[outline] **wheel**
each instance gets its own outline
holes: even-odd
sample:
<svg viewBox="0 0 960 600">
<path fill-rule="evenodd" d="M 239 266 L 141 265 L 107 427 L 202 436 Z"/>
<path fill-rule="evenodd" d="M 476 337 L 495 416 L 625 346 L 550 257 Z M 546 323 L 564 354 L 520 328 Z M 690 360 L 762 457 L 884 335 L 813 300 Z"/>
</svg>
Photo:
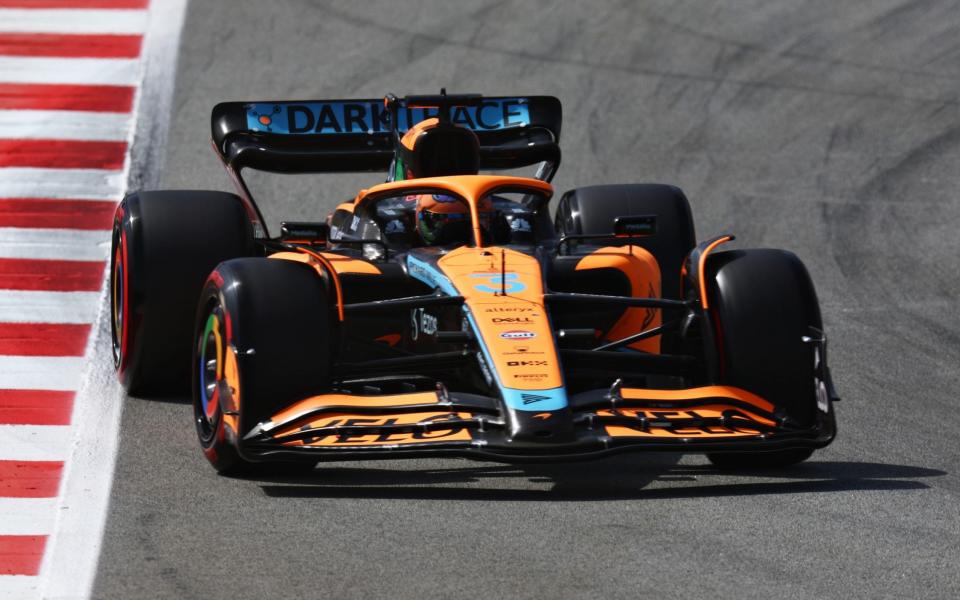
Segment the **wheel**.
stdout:
<svg viewBox="0 0 960 600">
<path fill-rule="evenodd" d="M 208 279 L 200 296 L 194 330 L 193 391 L 194 418 L 201 447 L 209 462 L 221 473 L 235 473 L 251 468 L 237 450 L 237 439 L 253 427 L 290 403 L 329 390 L 334 341 L 333 318 L 324 282 L 309 265 L 284 260 L 261 258 L 240 258 L 220 264 Z"/>
<path fill-rule="evenodd" d="M 121 382 L 132 395 L 183 394 L 188 393 L 194 310 L 205 278 L 218 263 L 229 258 L 249 256 L 253 253 L 252 227 L 239 198 L 232 194 L 204 191 L 158 191 L 129 194 L 118 206 L 113 224 L 110 282 L 111 317 L 114 364 Z"/>
<path fill-rule="evenodd" d="M 746 389 L 773 403 L 792 425 L 811 428 L 818 418 L 818 391 L 814 346 L 802 339 L 811 334 L 811 328 L 822 331 L 822 322 L 815 290 L 805 267 L 795 255 L 787 251 L 763 249 L 719 252 L 708 257 L 706 272 L 710 309 L 715 333 L 720 383 Z M 795 448 L 771 452 L 707 454 L 711 462 L 722 467 L 766 467 L 791 465 L 805 460 L 814 452 L 808 448 Z"/>
<path fill-rule="evenodd" d="M 555 219 L 555 229 L 559 235 L 612 233 L 614 220 L 617 216 L 642 215 L 657 215 L 657 234 L 650 237 L 635 239 L 632 243 L 649 251 L 658 261 L 661 273 L 661 292 L 665 298 L 678 299 L 680 294 L 681 267 L 686 256 L 696 243 L 693 221 L 688 201 L 682 190 L 676 187 L 662 184 L 619 184 L 578 188 L 565 193 L 558 204 Z M 612 242 L 608 245 L 621 245 L 625 242 Z"/>
</svg>

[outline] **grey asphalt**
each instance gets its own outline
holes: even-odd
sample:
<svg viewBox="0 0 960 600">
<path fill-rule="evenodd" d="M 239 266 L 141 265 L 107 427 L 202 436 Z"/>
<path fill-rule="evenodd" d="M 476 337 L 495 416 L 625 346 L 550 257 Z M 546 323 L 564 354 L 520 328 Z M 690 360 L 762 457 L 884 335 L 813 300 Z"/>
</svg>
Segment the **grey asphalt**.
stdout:
<svg viewBox="0 0 960 600">
<path fill-rule="evenodd" d="M 98 598 L 582 598 L 960 598 L 960 398 L 960 313 L 955 306 L 960 285 L 960 113 L 960 3 L 939 1 L 799 2 L 785 0 L 618 2 L 363 2 L 192 0 L 183 36 L 164 181 L 166 187 L 231 189 L 209 146 L 209 108 L 222 100 L 361 97 L 439 91 L 558 95 L 564 103 L 563 165 L 555 182 L 558 190 L 595 183 L 657 181 L 683 186 L 691 200 L 700 238 L 732 230 L 740 247 L 782 247 L 795 251 L 809 266 L 821 300 L 840 403 L 838 441 L 801 466 L 781 471 L 732 474 L 711 469 L 702 456 L 634 455 L 585 464 L 519 467 L 451 460 L 334 464 L 304 478 L 230 479 L 217 476 L 200 455 L 186 401 L 127 399 L 110 512 L 94 595 Z M 316 218 L 378 177 L 257 179 L 268 220 Z"/>
</svg>

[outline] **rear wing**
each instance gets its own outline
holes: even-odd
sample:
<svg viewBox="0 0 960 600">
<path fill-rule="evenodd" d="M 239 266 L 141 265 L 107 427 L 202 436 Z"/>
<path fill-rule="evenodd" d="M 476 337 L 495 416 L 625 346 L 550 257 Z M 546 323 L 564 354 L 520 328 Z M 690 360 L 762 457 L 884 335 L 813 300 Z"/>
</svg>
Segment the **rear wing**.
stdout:
<svg viewBox="0 0 960 600">
<path fill-rule="evenodd" d="M 236 173 L 246 167 L 264 171 L 286 173 L 359 172 L 388 171 L 394 155 L 390 113 L 382 99 L 341 100 L 232 102 L 216 104 L 212 113 L 212 137 L 214 148 L 227 167 Z M 486 170 L 509 169 L 544 163 L 538 176 L 550 180 L 560 161 L 559 139 L 562 120 L 562 108 L 558 98 L 550 96 L 528 96 L 524 97 L 483 97 L 463 106 L 451 105 L 450 121 L 473 130 L 480 141 L 480 167 Z M 401 98 L 398 113 L 398 130 L 402 132 L 418 122 L 437 115 L 437 107 L 420 107 Z"/>
</svg>

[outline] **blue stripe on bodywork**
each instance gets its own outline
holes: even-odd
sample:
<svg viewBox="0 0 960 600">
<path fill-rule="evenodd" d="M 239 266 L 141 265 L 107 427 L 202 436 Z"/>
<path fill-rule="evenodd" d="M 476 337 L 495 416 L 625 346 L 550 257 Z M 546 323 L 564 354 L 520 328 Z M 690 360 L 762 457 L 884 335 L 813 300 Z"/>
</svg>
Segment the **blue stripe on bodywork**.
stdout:
<svg viewBox="0 0 960 600">
<path fill-rule="evenodd" d="M 503 386 L 491 355 L 468 307 L 464 306 L 466 316 L 479 342 L 484 358 L 493 374 L 497 386 L 506 405 L 514 410 L 538 412 L 559 410 L 569 405 L 564 387 L 543 390 L 520 390 Z M 407 255 L 407 265 L 409 275 L 427 284 L 438 288 L 443 292 L 453 297 L 460 294 L 448 277 L 432 265 L 413 256 Z"/>
</svg>

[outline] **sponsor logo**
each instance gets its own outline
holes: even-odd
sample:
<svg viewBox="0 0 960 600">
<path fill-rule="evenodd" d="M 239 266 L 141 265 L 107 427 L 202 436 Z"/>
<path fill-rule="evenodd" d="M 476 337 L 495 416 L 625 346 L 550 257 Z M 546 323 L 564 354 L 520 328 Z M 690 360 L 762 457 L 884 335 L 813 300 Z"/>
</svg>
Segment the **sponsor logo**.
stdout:
<svg viewBox="0 0 960 600">
<path fill-rule="evenodd" d="M 438 329 L 438 324 L 436 316 L 427 313 L 424 308 L 418 308 L 411 311 L 411 339 L 417 340 L 420 334 L 429 335 L 435 335 Z"/>
<path fill-rule="evenodd" d="M 457 422 L 472 417 L 469 413 L 431 413 L 416 415 L 403 415 L 376 417 L 340 417 L 324 418 L 310 423 L 310 427 L 316 429 L 338 427 L 369 427 L 373 429 L 369 434 L 358 430 L 350 433 L 320 435 L 303 440 L 305 444 L 319 446 L 342 445 L 375 445 L 397 443 L 415 443 L 436 440 L 470 440 L 469 433 Z M 407 425 L 421 425 L 429 423 L 443 423 L 451 420 L 449 428 L 440 427 L 416 430 L 411 432 L 388 432 L 376 431 L 376 428 Z"/>
<path fill-rule="evenodd" d="M 549 376 L 546 374 L 516 374 L 512 376 L 517 379 L 530 379 L 539 380 L 547 378 Z"/>
<path fill-rule="evenodd" d="M 250 131 L 286 134 L 370 134 L 390 131 L 390 114 L 381 101 L 358 102 L 257 103 L 247 104 L 247 126 Z M 530 116 L 526 99 L 522 98 L 486 99 L 477 106 L 453 107 L 450 116 L 452 122 L 475 131 L 496 130 L 530 125 Z M 438 115 L 438 109 L 434 107 L 419 108 L 401 108 L 398 113 L 398 130 L 405 131 L 415 124 Z"/>
<path fill-rule="evenodd" d="M 528 313 L 533 312 L 533 308 L 527 307 L 493 307 L 489 308 L 485 308 L 485 312 L 492 313 Z"/>
<path fill-rule="evenodd" d="M 530 339 L 536 337 L 536 334 L 532 332 L 520 330 L 510 330 L 512 331 L 507 331 L 500 334 L 500 337 L 504 339 Z"/>
<path fill-rule="evenodd" d="M 527 405 L 542 401 L 551 399 L 551 397 L 543 395 L 535 394 L 525 393 L 520 396 L 524 405 Z"/>
<path fill-rule="evenodd" d="M 497 324 L 525 324 L 532 323 L 535 321 L 528 317 L 492 317 L 492 323 Z"/>
<path fill-rule="evenodd" d="M 518 361 L 508 361 L 506 366 L 515 367 L 542 366 L 548 366 L 548 361 L 544 360 L 522 360 Z"/>
</svg>

